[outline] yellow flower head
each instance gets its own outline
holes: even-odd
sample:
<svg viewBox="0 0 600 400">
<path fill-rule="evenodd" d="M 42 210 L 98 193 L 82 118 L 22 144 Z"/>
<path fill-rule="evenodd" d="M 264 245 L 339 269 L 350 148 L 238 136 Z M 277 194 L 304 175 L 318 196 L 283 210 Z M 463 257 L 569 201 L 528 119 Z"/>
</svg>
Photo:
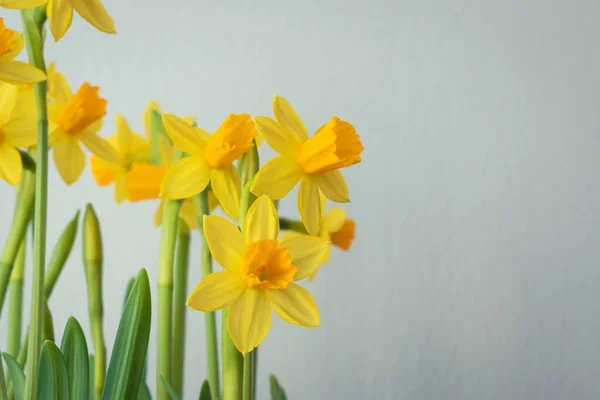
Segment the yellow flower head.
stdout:
<svg viewBox="0 0 600 400">
<path fill-rule="evenodd" d="M 37 7 L 44 4 L 48 2 L 48 0 L 0 0 L 0 7 L 11 9 L 25 9 Z"/>
<path fill-rule="evenodd" d="M 47 7 L 47 14 L 50 21 L 50 29 L 55 41 L 60 40 L 64 35 L 71 25 L 74 10 L 89 23 L 100 31 L 111 34 L 116 33 L 114 22 L 102 3 L 98 0 L 50 0 Z"/>
<path fill-rule="evenodd" d="M 213 135 L 199 128 L 191 126 L 188 122 L 171 114 L 164 114 L 163 119 L 165 128 L 176 147 L 190 156 L 178 161 L 171 166 L 166 175 L 161 187 L 161 194 L 170 199 L 181 199 L 191 197 L 201 192 L 210 182 L 214 193 L 225 212 L 233 218 L 237 218 L 239 214 L 239 205 L 241 188 L 240 177 L 236 167 L 233 163 L 253 146 L 253 140 L 257 134 L 254 123 L 248 114 L 230 114 Z"/>
<path fill-rule="evenodd" d="M 95 155 L 91 156 L 91 171 L 98 185 L 105 186 L 111 183 L 115 182 L 115 198 L 118 204 L 127 198 L 127 187 L 128 175 L 134 161 L 141 159 L 150 152 L 150 143 L 146 139 L 132 131 L 124 117 L 118 114 L 116 118 L 117 133 L 107 139 L 117 152 L 119 159 L 118 163 L 107 161 Z"/>
<path fill-rule="evenodd" d="M 19 87 L 5 83 L 0 83 L 0 178 L 12 185 L 16 185 L 20 183 L 22 175 L 22 162 L 21 157 L 17 148 L 21 147 L 24 148 L 32 146 L 36 143 L 36 120 L 35 116 L 29 115 L 23 115 L 17 111 L 19 101 Z"/>
<path fill-rule="evenodd" d="M 300 189 L 298 195 L 298 206 L 302 220 L 310 234 L 317 235 L 323 211 L 319 197 L 321 193 L 331 200 L 342 203 L 349 201 L 347 185 L 339 169 L 360 163 L 363 147 L 353 126 L 347 122 L 334 117 L 310 138 L 302 121 L 291 106 L 284 98 L 275 96 L 273 103 L 275 120 L 269 117 L 255 117 L 257 127 L 272 148 L 280 154 L 265 164 L 257 174 L 251 190 L 256 196 L 265 194 L 274 199 L 282 199 L 300 181 Z"/>
<path fill-rule="evenodd" d="M 60 174 L 67 184 L 72 184 L 79 178 L 85 166 L 85 157 L 79 143 L 83 143 L 92 153 L 110 163 L 120 163 L 120 157 L 110 143 L 97 135 L 102 125 L 102 119 L 106 112 L 107 101 L 97 95 L 100 88 L 92 86 L 88 83 L 84 83 L 77 92 L 73 95 L 67 82 L 60 73 L 53 73 L 49 82 L 51 103 L 48 111 L 50 130 L 49 142 L 53 149 L 54 160 Z"/>
<path fill-rule="evenodd" d="M 5 26 L 3 18 L 0 18 L 0 81 L 15 84 L 34 83 L 44 81 L 47 77 L 42 71 L 26 63 L 13 60 L 22 50 L 24 46 L 24 40 L 21 33 L 9 29 Z"/>
<path fill-rule="evenodd" d="M 260 196 L 249 209 L 244 222 L 242 234 L 234 224 L 219 216 L 205 216 L 203 224 L 207 242 L 214 258 L 226 270 L 213 273 L 202 280 L 191 293 L 187 301 L 188 306 L 200 311 L 208 312 L 229 307 L 227 326 L 233 342 L 240 352 L 247 353 L 259 345 L 267 335 L 271 323 L 272 309 L 284 320 L 290 323 L 307 327 L 319 326 L 320 320 L 318 310 L 314 300 L 308 291 L 294 282 L 308 277 L 321 263 L 327 247 L 324 241 L 318 237 L 302 236 L 278 241 L 279 219 L 272 201 L 267 196 Z"/>
</svg>

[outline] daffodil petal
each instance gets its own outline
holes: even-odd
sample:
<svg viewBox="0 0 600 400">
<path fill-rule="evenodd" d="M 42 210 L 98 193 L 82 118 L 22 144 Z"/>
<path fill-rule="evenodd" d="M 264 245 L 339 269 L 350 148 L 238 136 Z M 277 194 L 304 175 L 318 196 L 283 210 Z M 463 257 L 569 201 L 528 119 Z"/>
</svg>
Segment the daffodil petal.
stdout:
<svg viewBox="0 0 600 400">
<path fill-rule="evenodd" d="M 162 225 L 163 212 L 164 208 L 165 199 L 161 198 L 158 206 L 154 216 L 154 222 L 155 226 L 158 226 Z"/>
<path fill-rule="evenodd" d="M 112 34 L 116 33 L 115 25 L 109 13 L 108 12 L 99 0 L 70 0 L 77 13 L 89 23 L 99 30 L 106 33 Z"/>
<path fill-rule="evenodd" d="M 50 23 L 50 30 L 55 41 L 59 41 L 71 26 L 73 14 L 73 7 L 70 0 L 50 0 L 50 1 L 46 9 Z"/>
<path fill-rule="evenodd" d="M 117 113 L 116 119 L 117 135 L 119 146 L 120 151 L 124 154 L 130 153 L 132 148 L 134 135 L 129 126 L 129 125 L 123 116 Z"/>
<path fill-rule="evenodd" d="M 246 239 L 246 243 L 250 244 L 262 239 L 269 239 L 273 240 L 277 239 L 279 232 L 279 222 L 278 215 L 273 203 L 269 197 L 263 195 L 254 201 L 254 202 L 247 212 L 244 223 L 244 235 Z"/>
<path fill-rule="evenodd" d="M 341 208 L 337 207 L 333 207 L 323 216 L 322 223 L 322 229 L 328 232 L 335 232 L 341 229 L 347 217 L 346 211 Z"/>
<path fill-rule="evenodd" d="M 186 304 L 193 309 L 204 312 L 209 312 L 218 310 L 228 306 L 239 298 L 244 292 L 246 287 L 238 276 L 226 271 L 212 273 L 206 277 L 197 285 L 189 296 Z"/>
<path fill-rule="evenodd" d="M 318 235 L 320 223 L 322 213 L 319 189 L 317 184 L 312 176 L 304 176 L 301 182 L 298 194 L 298 205 L 301 218 L 308 232 L 312 235 Z"/>
<path fill-rule="evenodd" d="M 192 198 L 185 200 L 180 208 L 179 216 L 186 224 L 190 229 L 197 229 L 198 223 L 194 203 Z"/>
<path fill-rule="evenodd" d="M 326 242 L 320 238 L 315 236 L 302 235 L 285 239 L 280 242 L 281 246 L 287 248 L 293 264 L 299 269 L 294 278 L 296 281 L 304 279 L 318 269 L 322 262 L 328 246 Z"/>
<path fill-rule="evenodd" d="M 56 166 L 63 180 L 69 185 L 77 181 L 85 166 L 85 156 L 78 142 L 72 138 L 66 137 L 55 142 L 53 148 L 53 155 Z"/>
<path fill-rule="evenodd" d="M 273 111 L 276 119 L 282 128 L 294 136 L 299 143 L 302 143 L 308 139 L 308 134 L 304 124 L 287 100 L 282 97 L 275 95 L 273 102 Z"/>
<path fill-rule="evenodd" d="M 11 60 L 20 54 L 24 47 L 24 39 L 23 34 L 17 31 L 11 29 L 10 31 L 13 35 L 12 42 L 12 46 L 13 48 L 9 51 L 5 53 L 0 56 L 0 60 Z M 0 2 L 0 7 L 2 7 L 4 3 Z"/>
<path fill-rule="evenodd" d="M 172 114 L 163 114 L 163 120 L 164 126 L 169 136 L 175 145 L 181 150 L 189 154 L 196 155 L 198 156 L 203 154 L 203 150 L 206 145 L 206 142 L 203 138 L 202 130 L 199 128 L 193 127 L 184 120 Z"/>
<path fill-rule="evenodd" d="M 86 131 L 79 136 L 80 140 L 86 147 L 90 151 L 94 154 L 103 159 L 110 162 L 117 163 L 120 161 L 117 153 L 113 146 L 107 141 L 96 134 L 89 131 Z"/>
<path fill-rule="evenodd" d="M 324 196 L 330 200 L 339 203 L 350 202 L 349 198 L 348 187 L 340 170 L 335 170 L 322 174 L 314 175 L 314 178 Z"/>
<path fill-rule="evenodd" d="M 315 327 L 320 325 L 320 318 L 318 309 L 315 301 L 311 294 L 303 287 L 294 283 L 290 283 L 286 289 L 270 289 L 266 290 L 266 296 L 274 310 L 283 320 L 289 323 L 306 327 Z"/>
<path fill-rule="evenodd" d="M 210 180 L 210 169 L 206 163 L 202 158 L 195 156 L 191 156 L 182 159 L 173 164 L 168 170 L 161 186 L 161 195 L 171 199 L 181 199 L 191 197 L 199 193 L 206 188 Z"/>
<path fill-rule="evenodd" d="M 14 147 L 22 147 L 24 148 L 32 146 L 37 142 L 36 120 L 30 118 L 21 117 L 12 119 L 2 127 L 2 132 L 4 136 L 4 142 Z"/>
<path fill-rule="evenodd" d="M 275 200 L 284 198 L 301 179 L 303 174 L 294 160 L 285 156 L 277 156 L 262 166 L 256 176 L 251 188 L 251 192 L 256 195 L 266 195 Z"/>
<path fill-rule="evenodd" d="M 0 121 L 4 122 L 9 119 L 15 107 L 17 99 L 18 90 L 18 86 L 2 82 L 0 82 Z"/>
<path fill-rule="evenodd" d="M 171 165 L 173 160 L 175 156 L 176 151 L 175 147 L 170 144 L 167 138 L 162 135 L 161 134 L 159 142 L 159 149 L 161 158 L 161 162 L 164 167 L 167 168 Z"/>
<path fill-rule="evenodd" d="M 203 220 L 203 230 L 211 253 L 214 259 L 224 268 L 232 272 L 237 272 L 241 265 L 243 260 L 243 255 L 246 245 L 243 235 L 236 226 L 224 218 L 219 216 L 205 216 Z"/>
<path fill-rule="evenodd" d="M 282 241 L 293 238 L 294 237 L 302 236 L 305 235 L 301 233 L 293 230 L 285 230 L 281 232 L 279 239 Z"/>
<path fill-rule="evenodd" d="M 73 95 L 70 87 L 65 77 L 62 73 L 55 71 L 53 64 L 48 68 L 49 92 L 49 96 L 52 100 L 56 106 L 62 106 L 68 102 Z"/>
<path fill-rule="evenodd" d="M 301 144 L 296 137 L 290 134 L 281 127 L 276 121 L 269 117 L 255 117 L 256 127 L 259 132 L 267 141 L 270 146 L 278 153 L 282 155 L 286 155 L 293 158 L 295 154 L 299 149 Z"/>
<path fill-rule="evenodd" d="M 166 169 L 161 166 L 134 162 L 132 164 L 127 177 L 127 199 L 132 202 L 150 199 L 154 199 L 159 197 L 160 187 L 166 173 Z"/>
<path fill-rule="evenodd" d="M 230 306 L 227 323 L 228 329 L 234 344 L 239 351 L 243 354 L 249 353 L 263 341 L 267 334 L 270 328 L 272 317 L 271 306 L 266 298 L 263 290 L 253 289 L 248 289 Z"/>
<path fill-rule="evenodd" d="M 122 202 L 126 199 L 127 189 L 127 172 L 122 170 L 116 176 L 114 192 L 115 196 L 115 200 L 118 204 Z"/>
<path fill-rule="evenodd" d="M 18 185 L 20 183 L 22 176 L 22 160 L 19 151 L 13 147 L 6 144 L 0 144 L 0 178 L 4 179 L 10 184 L 14 186 Z"/>
<path fill-rule="evenodd" d="M 117 164 L 108 162 L 95 155 L 90 158 L 90 165 L 92 174 L 96 182 L 100 186 L 107 186 L 115 181 L 120 170 L 120 166 Z"/>
<path fill-rule="evenodd" d="M 46 80 L 46 75 L 40 70 L 26 63 L 18 61 L 0 61 L 0 81 L 1 81 L 13 84 L 27 84 L 40 82 Z"/>
<path fill-rule="evenodd" d="M 33 8 L 44 4 L 49 0 L 0 0 L 0 7 L 11 9 L 24 9 Z"/>
<path fill-rule="evenodd" d="M 160 113 L 162 111 L 161 110 L 158 104 L 153 100 L 151 100 L 148 104 L 144 112 L 144 116 L 143 118 L 146 135 L 148 140 L 151 140 L 152 132 L 151 126 L 152 116 L 152 112 L 155 110 Z"/>
<path fill-rule="evenodd" d="M 241 180 L 237 169 L 234 165 L 230 165 L 223 168 L 214 168 L 211 172 L 211 186 L 215 196 L 216 196 L 225 212 L 233 219 L 237 219 L 239 216 L 241 185 Z"/>
</svg>

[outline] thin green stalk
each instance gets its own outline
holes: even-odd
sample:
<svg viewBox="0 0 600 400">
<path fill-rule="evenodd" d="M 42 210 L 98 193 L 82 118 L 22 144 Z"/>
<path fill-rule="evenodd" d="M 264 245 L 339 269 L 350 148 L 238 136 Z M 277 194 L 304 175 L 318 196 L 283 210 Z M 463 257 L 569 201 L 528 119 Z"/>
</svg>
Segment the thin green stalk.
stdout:
<svg viewBox="0 0 600 400">
<path fill-rule="evenodd" d="M 220 394 L 219 375 L 219 369 L 218 348 L 216 326 L 216 317 L 215 312 L 204 312 L 205 324 L 205 331 L 207 354 L 207 371 L 209 385 L 211 392 L 212 398 L 218 399 Z M 208 202 L 208 187 L 194 198 L 195 205 L 199 229 L 201 233 L 202 243 L 201 259 L 202 277 L 204 278 L 212 273 L 212 258 L 208 244 L 204 236 L 203 223 L 203 219 L 204 215 L 209 215 L 210 212 Z"/>
<path fill-rule="evenodd" d="M 158 322 L 157 353 L 158 357 L 157 362 L 157 380 L 156 378 L 158 400 L 169 400 L 169 395 L 165 388 L 161 383 L 161 374 L 169 382 L 171 382 L 172 372 L 172 328 L 173 282 L 175 254 L 179 217 L 180 201 L 166 199 L 164 206 L 158 277 Z"/>
<path fill-rule="evenodd" d="M 94 348 L 95 356 L 94 397 L 97 400 L 101 399 L 104 386 L 106 370 L 106 353 L 103 332 L 102 266 L 103 264 L 103 254 L 101 232 L 98 218 L 91 204 L 88 204 L 85 211 L 83 227 L 83 254 L 88 293 L 88 312 L 90 320 L 91 334 Z"/>
<path fill-rule="evenodd" d="M 254 397 L 253 392 L 253 381 L 252 383 L 254 365 L 253 358 L 254 350 L 244 356 L 244 361 L 243 384 L 243 400 L 253 400 Z"/>
<path fill-rule="evenodd" d="M 16 198 L 14 215 L 9 234 L 0 259 L 0 311 L 2 310 L 14 262 L 20 246 L 24 239 L 27 230 L 27 226 L 33 213 L 34 205 L 36 180 L 35 171 L 35 164 L 29 155 L 25 153 L 21 153 L 24 170 Z"/>
<path fill-rule="evenodd" d="M 184 370 L 185 341 L 186 313 L 186 304 L 189 258 L 190 234 L 188 226 L 180 219 L 175 264 L 173 303 L 173 354 L 172 358 L 173 362 L 173 374 L 171 383 L 176 392 L 181 396 L 183 392 Z"/>
<path fill-rule="evenodd" d="M 6 382 L 6 378 L 4 373 L 4 369 L 2 360 L 0 360 L 0 400 L 8 400 L 9 398 L 7 390 Z"/>
<path fill-rule="evenodd" d="M 32 288 L 31 317 L 31 325 L 27 369 L 26 376 L 25 399 L 35 399 L 37 372 L 42 343 L 43 316 L 44 310 L 44 283 L 46 240 L 48 183 L 48 128 L 46 95 L 47 91 L 47 85 L 45 81 L 34 85 L 38 123 L 37 152 L 36 160 L 37 164 L 35 201 L 34 222 L 34 254 Z M 43 54 L 43 32 L 45 20 L 45 6 L 41 6 L 36 10 L 21 10 L 21 16 L 23 21 L 25 40 L 30 64 L 45 72 L 46 70 Z"/>
<path fill-rule="evenodd" d="M 16 357 L 19 351 L 21 339 L 22 323 L 23 286 L 23 280 L 25 261 L 25 255 L 26 239 L 24 238 L 19 249 L 14 265 L 10 279 L 10 297 L 9 320 L 7 344 L 7 353 Z"/>
<path fill-rule="evenodd" d="M 229 309 L 225 308 L 222 312 L 221 348 L 222 352 L 223 395 L 223 400 L 239 400 L 242 398 L 243 386 L 243 356 L 236 348 L 228 332 L 227 323 Z"/>
</svg>

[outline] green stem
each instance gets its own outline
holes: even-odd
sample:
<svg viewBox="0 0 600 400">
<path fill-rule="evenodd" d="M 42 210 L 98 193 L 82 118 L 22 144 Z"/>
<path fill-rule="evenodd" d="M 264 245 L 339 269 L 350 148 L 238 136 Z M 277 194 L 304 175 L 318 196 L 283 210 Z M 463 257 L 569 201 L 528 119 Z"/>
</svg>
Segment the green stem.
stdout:
<svg viewBox="0 0 600 400">
<path fill-rule="evenodd" d="M 171 350 L 172 342 L 172 318 L 174 261 L 179 218 L 180 201 L 166 199 L 164 206 L 161 243 L 160 252 L 158 278 L 158 324 L 157 351 L 158 355 L 157 366 L 157 395 L 158 400 L 169 400 L 169 395 L 161 381 L 161 374 L 169 382 L 171 382 L 172 370 L 172 354 Z"/>
<path fill-rule="evenodd" d="M 24 238 L 19 248 L 17 256 L 15 260 L 10 280 L 10 297 L 9 320 L 7 346 L 7 352 L 16 358 L 19 351 L 21 338 L 22 324 L 23 283 L 24 268 L 25 262 L 25 255 L 26 239 Z"/>
<path fill-rule="evenodd" d="M 14 262 L 20 246 L 26 236 L 27 226 L 33 213 L 34 205 L 36 177 L 35 176 L 35 164 L 29 155 L 25 153 L 21 153 L 22 160 L 24 169 L 22 178 L 16 198 L 15 210 L 11 227 L 7 240 L 0 259 L 0 311 L 2 310 Z"/>
<path fill-rule="evenodd" d="M 94 348 L 95 360 L 94 392 L 96 400 L 100 400 L 102 396 L 102 391 L 104 386 L 106 369 L 106 355 L 105 344 L 103 334 L 103 314 L 102 291 L 102 282 L 95 273 L 86 273 L 88 288 L 88 301 L 89 305 L 88 310 L 90 321 L 91 334 Z M 92 260 L 83 260 L 87 270 L 100 270 L 102 261 Z"/>
<path fill-rule="evenodd" d="M 4 375 L 3 361 L 0 358 L 0 400 L 8 400 L 9 398 L 7 390 L 5 373 Z"/>
<path fill-rule="evenodd" d="M 189 227 L 180 219 L 176 253 L 174 283 L 173 302 L 173 368 L 172 386 L 181 397 L 183 392 L 185 344 L 186 310 L 186 304 L 188 273 L 190 237 Z"/>
<path fill-rule="evenodd" d="M 44 309 L 44 279 L 46 239 L 48 181 L 48 132 L 47 103 L 46 99 L 47 87 L 46 81 L 34 84 L 38 123 L 37 152 L 36 160 L 37 164 L 34 219 L 34 244 L 30 338 L 29 343 L 30 349 L 28 356 L 25 391 L 25 396 L 27 400 L 35 398 L 37 372 L 42 342 L 43 317 Z M 30 64 L 45 72 L 45 63 L 43 55 L 43 32 L 45 20 L 45 5 L 35 10 L 22 10 L 21 15 L 24 27 L 25 40 Z M 34 12 L 42 16 L 34 19 Z"/>
<path fill-rule="evenodd" d="M 253 383 L 255 366 L 254 359 L 255 361 L 256 347 L 254 350 L 244 356 L 244 361 L 243 384 L 243 400 L 254 400 L 254 381 Z"/>
<path fill-rule="evenodd" d="M 209 385 L 213 399 L 218 399 L 220 395 L 218 349 L 215 312 L 204 312 L 205 322 L 205 331 L 207 354 L 207 372 Z M 212 258 L 209 247 L 204 235 L 203 224 L 203 219 L 204 215 L 209 215 L 208 194 L 208 188 L 196 196 L 194 199 L 199 229 L 201 233 L 202 243 L 201 259 L 202 273 L 203 279 L 212 273 Z"/>
<path fill-rule="evenodd" d="M 229 309 L 225 308 L 222 312 L 222 325 L 221 336 L 223 387 L 223 400 L 240 400 L 242 397 L 243 388 L 242 384 L 243 380 L 243 356 L 237 349 L 233 343 L 228 331 L 227 322 Z"/>
<path fill-rule="evenodd" d="M 280 216 L 280 229 L 285 230 L 293 230 L 304 234 L 308 234 L 308 233 L 302 221 L 286 219 L 287 218 L 281 218 Z"/>
</svg>

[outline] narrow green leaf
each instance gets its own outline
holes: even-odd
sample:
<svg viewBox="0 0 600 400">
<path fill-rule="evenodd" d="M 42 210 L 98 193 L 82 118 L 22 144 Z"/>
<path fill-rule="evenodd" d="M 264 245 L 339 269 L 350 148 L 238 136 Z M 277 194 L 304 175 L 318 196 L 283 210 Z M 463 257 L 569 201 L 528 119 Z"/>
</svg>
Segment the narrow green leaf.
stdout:
<svg viewBox="0 0 600 400">
<path fill-rule="evenodd" d="M 24 396 L 25 376 L 23 370 L 17 361 L 14 357 L 7 353 L 3 353 L 4 360 L 6 361 L 8 375 L 12 381 L 15 399 L 16 400 L 23 400 Z"/>
<path fill-rule="evenodd" d="M 142 269 L 138 274 L 136 281 L 127 300 L 119 325 L 109 365 L 105 384 L 102 396 L 102 400 L 127 400 L 137 398 L 144 369 L 149 338 L 151 321 L 151 298 L 149 282 L 146 271 Z"/>
<path fill-rule="evenodd" d="M 163 385 L 168 393 L 172 400 L 181 400 L 179 396 L 177 394 L 174 389 L 165 378 L 162 374 L 161 377 L 161 381 Z"/>
<path fill-rule="evenodd" d="M 36 400 L 70 400 L 69 378 L 67 368 L 65 361 L 59 349 L 53 342 L 46 340 L 42 346 L 37 379 L 37 385 Z"/>
<path fill-rule="evenodd" d="M 66 363 L 69 376 L 71 397 L 75 399 L 84 399 L 89 396 L 89 380 L 88 349 L 84 333 L 79 323 L 74 317 L 70 317 L 66 325 L 63 335 L 61 345 L 61 351 Z"/>
<path fill-rule="evenodd" d="M 45 300 L 44 303 L 45 310 L 44 313 L 43 338 L 45 340 L 54 341 L 55 334 L 54 336 L 53 318 L 47 300 Z"/>
<path fill-rule="evenodd" d="M 90 354 L 89 357 L 89 390 L 88 399 L 90 400 L 94 400 L 95 395 L 94 388 L 95 366 L 95 358 L 94 354 Z"/>
<path fill-rule="evenodd" d="M 208 380 L 204 380 L 204 381 L 202 385 L 199 397 L 199 400 L 212 400 L 211 391 L 210 393 L 210 388 Z"/>
<path fill-rule="evenodd" d="M 287 398 L 284 390 L 280 385 L 275 376 L 271 374 L 270 376 L 270 380 L 271 396 L 272 400 L 287 400 Z"/>
<path fill-rule="evenodd" d="M 149 388 L 145 382 L 142 382 L 138 395 L 138 400 L 152 400 L 151 394 Z"/>
</svg>

